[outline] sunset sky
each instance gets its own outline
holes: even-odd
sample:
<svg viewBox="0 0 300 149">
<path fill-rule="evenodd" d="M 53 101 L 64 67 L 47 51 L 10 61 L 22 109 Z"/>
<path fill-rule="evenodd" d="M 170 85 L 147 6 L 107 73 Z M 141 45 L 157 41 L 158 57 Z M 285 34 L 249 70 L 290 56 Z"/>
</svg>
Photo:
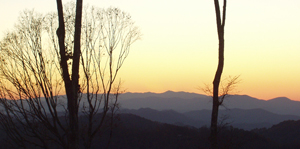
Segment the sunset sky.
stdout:
<svg viewBox="0 0 300 149">
<path fill-rule="evenodd" d="M 214 6 L 213 0 L 98 0 L 83 0 L 85 4 L 105 8 L 113 6 L 129 13 L 143 34 L 142 39 L 133 44 L 129 55 L 119 75 L 124 82 L 123 86 L 129 92 L 155 92 L 160 93 L 168 90 L 204 93 L 199 88 L 212 82 L 217 67 L 218 45 Z M 300 0 L 228 0 L 227 15 L 225 30 L 225 63 L 223 77 L 240 75 L 241 81 L 237 87 L 238 94 L 246 94 L 261 99 L 270 99 L 281 96 L 287 97 L 293 100 L 300 100 Z M 22 11 L 26 9 L 33 9 L 45 13 L 56 10 L 56 0 L 1 0 L 0 11 L 0 39 L 4 36 L 5 31 L 12 29 Z M 65 3 L 69 1 L 61 0 Z"/>
</svg>

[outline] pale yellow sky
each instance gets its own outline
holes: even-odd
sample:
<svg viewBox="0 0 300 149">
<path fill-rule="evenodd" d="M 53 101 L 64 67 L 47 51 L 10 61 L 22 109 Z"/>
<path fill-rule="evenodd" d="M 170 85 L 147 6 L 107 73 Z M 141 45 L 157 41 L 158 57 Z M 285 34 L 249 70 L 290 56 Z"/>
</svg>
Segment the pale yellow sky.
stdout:
<svg viewBox="0 0 300 149">
<path fill-rule="evenodd" d="M 217 49 L 218 45 L 213 0 L 132 0 L 84 0 L 84 3 L 99 7 L 104 7 L 115 6 L 131 14 L 132 18 L 140 28 L 143 34 L 142 40 L 136 42 L 132 47 L 131 52 L 119 75 L 124 81 L 124 88 L 131 92 L 163 92 L 169 90 L 203 93 L 197 89 L 205 83 L 211 83 L 217 66 Z M 238 87 L 239 94 L 245 94 L 262 99 L 269 99 L 281 96 L 285 96 L 294 100 L 300 100 L 300 41 L 300 0 L 228 0 L 226 27 L 225 28 L 225 64 L 223 76 L 230 76 L 241 75 L 241 82 Z M 5 31 L 12 28 L 20 12 L 25 9 L 34 9 L 39 12 L 47 12 L 56 10 L 56 4 L 54 0 L 1 0 L 0 13 L 0 37 L 3 37 Z"/>
</svg>

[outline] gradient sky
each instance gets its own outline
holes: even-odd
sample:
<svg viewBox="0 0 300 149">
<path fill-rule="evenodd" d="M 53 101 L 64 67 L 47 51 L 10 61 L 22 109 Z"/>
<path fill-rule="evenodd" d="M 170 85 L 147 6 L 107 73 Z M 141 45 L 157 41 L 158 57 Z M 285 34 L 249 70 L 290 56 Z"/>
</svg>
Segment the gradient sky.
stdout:
<svg viewBox="0 0 300 149">
<path fill-rule="evenodd" d="M 140 28 L 143 35 L 142 39 L 133 44 L 130 54 L 119 75 L 124 82 L 124 87 L 130 92 L 163 92 L 169 90 L 202 93 L 198 88 L 212 82 L 217 65 L 217 53 L 218 43 L 213 0 L 100 0 L 84 0 L 85 4 L 106 8 L 112 6 L 117 7 L 131 14 L 132 18 Z M 225 30 L 225 63 L 223 77 L 240 75 L 241 81 L 237 88 L 238 94 L 246 94 L 258 98 L 266 100 L 280 96 L 284 96 L 294 100 L 300 100 L 300 0 L 228 0 L 227 15 Z M 0 11 L 0 37 L 2 38 L 6 31 L 13 28 L 21 11 L 34 8 L 38 12 L 56 11 L 56 0 L 1 0 Z M 69 1 L 63 0 L 64 3 Z"/>
</svg>

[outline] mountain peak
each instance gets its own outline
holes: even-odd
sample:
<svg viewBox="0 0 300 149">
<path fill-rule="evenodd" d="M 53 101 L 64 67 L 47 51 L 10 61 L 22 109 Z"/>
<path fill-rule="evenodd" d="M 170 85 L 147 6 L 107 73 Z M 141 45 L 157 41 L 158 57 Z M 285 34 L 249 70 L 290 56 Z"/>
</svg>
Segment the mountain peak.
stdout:
<svg viewBox="0 0 300 149">
<path fill-rule="evenodd" d="M 176 93 L 174 91 L 168 90 L 163 93 Z"/>
<path fill-rule="evenodd" d="M 286 97 L 279 97 L 271 99 L 269 101 L 284 102 L 287 102 L 292 101 L 292 100 Z"/>
</svg>

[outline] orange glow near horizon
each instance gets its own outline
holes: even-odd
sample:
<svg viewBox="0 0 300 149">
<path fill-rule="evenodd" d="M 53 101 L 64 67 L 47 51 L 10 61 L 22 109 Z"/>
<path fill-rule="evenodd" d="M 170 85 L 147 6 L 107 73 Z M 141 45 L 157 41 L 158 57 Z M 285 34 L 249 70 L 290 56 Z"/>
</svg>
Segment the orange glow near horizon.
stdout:
<svg viewBox="0 0 300 149">
<path fill-rule="evenodd" d="M 159 0 L 145 1 L 125 0 L 115 0 L 99 2 L 98 0 L 88 0 L 89 5 L 106 8 L 112 6 L 117 7 L 131 14 L 132 18 L 140 28 L 143 35 L 141 40 L 137 41 L 132 45 L 130 53 L 119 73 L 118 77 L 124 81 L 123 87 L 128 92 L 150 92 L 161 93 L 169 90 L 176 91 L 192 92 L 202 94 L 204 93 L 199 88 L 212 83 L 217 66 L 217 58 L 218 44 L 213 1 L 186 1 L 182 0 L 176 1 L 167 0 L 163 1 Z M 241 0 L 228 2 L 225 31 L 225 63 L 223 77 L 240 75 L 241 82 L 237 85 L 237 94 L 245 94 L 260 99 L 267 100 L 278 97 L 286 97 L 291 99 L 300 101 L 300 46 L 299 42 L 300 36 L 300 12 L 300 1 L 296 0 L 277 1 L 267 0 Z M 35 9 L 36 11 L 46 13 L 50 11 L 56 11 L 56 5 L 55 1 L 49 1 L 15 0 L 13 1 L 4 1 L 0 8 L 0 13 L 5 14 L 10 14 L 0 16 L 0 20 L 6 20 L 1 22 L 0 27 L 0 39 L 4 36 L 5 31 L 14 27 L 20 12 L 26 9 Z M 18 6 L 14 5 L 18 2 Z"/>
</svg>

